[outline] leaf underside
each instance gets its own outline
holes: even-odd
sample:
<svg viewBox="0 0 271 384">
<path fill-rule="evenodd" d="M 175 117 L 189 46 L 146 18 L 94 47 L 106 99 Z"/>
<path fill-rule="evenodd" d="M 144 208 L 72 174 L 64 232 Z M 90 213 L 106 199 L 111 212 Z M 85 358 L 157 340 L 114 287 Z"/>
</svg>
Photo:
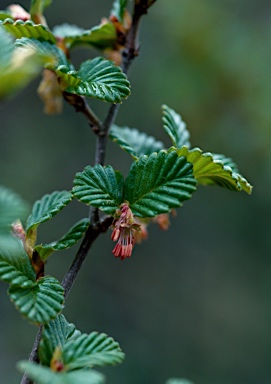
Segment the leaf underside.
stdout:
<svg viewBox="0 0 271 384">
<path fill-rule="evenodd" d="M 192 169 L 192 165 L 187 161 L 185 157 L 179 157 L 176 151 L 168 152 L 163 150 L 148 156 L 140 157 L 138 161 L 133 164 L 125 182 L 124 193 L 124 200 L 127 200 L 134 214 L 139 217 L 152 217 L 162 213 L 168 212 L 173 208 L 180 207 L 184 201 L 191 198 L 192 194 L 196 189 L 197 182 L 193 175 Z"/>
</svg>

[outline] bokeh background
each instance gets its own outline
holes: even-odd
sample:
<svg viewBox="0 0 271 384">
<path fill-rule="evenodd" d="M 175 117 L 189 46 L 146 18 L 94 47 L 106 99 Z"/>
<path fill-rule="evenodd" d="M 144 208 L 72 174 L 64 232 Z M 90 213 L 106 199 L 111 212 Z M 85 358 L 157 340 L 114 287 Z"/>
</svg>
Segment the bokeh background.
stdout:
<svg viewBox="0 0 271 384">
<path fill-rule="evenodd" d="M 271 239 L 270 232 L 271 156 L 270 152 L 271 130 L 271 2 L 262 0 L 158 0 L 143 21 L 140 38 L 141 44 L 140 55 L 130 70 L 132 96 L 124 102 L 117 119 L 118 124 L 137 128 L 168 142 L 162 130 L 161 105 L 166 104 L 180 113 L 190 129 L 192 144 L 205 150 L 224 154 L 233 158 L 254 187 L 252 196 L 215 187 L 199 187 L 198 192 L 179 211 L 168 232 L 162 232 L 155 226 L 151 227 L 148 241 L 136 247 L 131 259 L 123 261 L 114 258 L 109 233 L 101 237 L 95 244 L 66 303 L 64 314 L 84 332 L 95 330 L 107 333 L 119 341 L 127 356 L 123 365 L 104 369 L 110 384 L 162 384 L 170 377 L 185 377 L 197 384 L 271 384 Z M 43 116 L 43 107 L 35 92 L 40 80 L 36 80 L 13 99 L 0 104 L 0 176 L 2 184 L 15 190 L 31 203 L 54 190 L 70 189 L 76 172 L 93 163 L 95 140 L 84 118 L 65 104 L 62 116 Z M 0 343 L 0 382 L 4 384 L 20 383 L 20 375 L 14 367 L 18 360 L 28 358 L 37 329 L 23 320 L 6 296 L 7 285 L 1 282 Z M 87 28 L 98 24 L 102 16 L 108 16 L 112 0 L 57 0 L 47 9 L 46 14 L 50 27 L 67 22 Z M 46 242 L 58 239 L 77 220 L 88 215 L 88 207 L 75 202 L 51 221 L 40 226 L 39 241 Z M 71 262 L 76 249 L 53 255 L 47 266 L 47 273 L 62 279 Z M 131 158 L 109 142 L 107 162 L 126 174 Z M 72 54 L 76 63 L 96 55 L 95 51 L 79 49 Z M 92 107 L 102 119 L 108 109 L 106 103 L 90 100 Z M 28 9 L 30 1 L 26 0 L 20 3 Z M 1 10 L 10 2 L 1 0 Z"/>
</svg>

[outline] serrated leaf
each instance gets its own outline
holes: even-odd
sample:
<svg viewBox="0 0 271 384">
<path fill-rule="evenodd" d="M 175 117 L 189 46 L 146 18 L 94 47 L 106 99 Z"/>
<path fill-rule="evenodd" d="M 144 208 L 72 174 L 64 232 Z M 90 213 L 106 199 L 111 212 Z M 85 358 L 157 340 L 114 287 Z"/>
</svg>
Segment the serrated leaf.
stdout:
<svg viewBox="0 0 271 384">
<path fill-rule="evenodd" d="M 55 318 L 63 309 L 64 297 L 64 290 L 56 278 L 48 276 L 39 279 L 32 287 L 26 288 L 12 285 L 8 291 L 11 299 L 14 303 L 16 307 L 20 312 L 23 315 L 30 321 L 36 324 L 44 324 Z"/>
<path fill-rule="evenodd" d="M 189 148 L 190 148 L 190 144 L 189 137 L 190 139 L 190 134 L 186 127 L 186 125 L 183 121 L 180 115 L 178 114 L 172 109 L 165 105 L 162 106 L 163 114 L 163 127 L 165 131 L 169 136 L 171 138 L 172 142 L 175 147 L 180 148 L 185 145 Z"/>
<path fill-rule="evenodd" d="M 156 140 L 155 138 L 144 133 L 139 132 L 137 129 L 133 129 L 126 127 L 120 127 L 113 125 L 110 130 L 109 136 L 111 140 L 117 143 L 122 149 L 128 153 L 135 159 L 143 155 L 149 155 L 154 152 L 157 152 L 164 148 L 164 144 L 161 142 Z"/>
<path fill-rule="evenodd" d="M 128 0 L 115 0 L 113 3 L 112 8 L 111 15 L 115 16 L 118 20 L 118 21 L 122 22 L 123 20 L 123 19 L 127 5 Z"/>
<path fill-rule="evenodd" d="M 11 224 L 17 219 L 25 220 L 26 216 L 29 211 L 29 207 L 27 203 L 18 195 L 14 192 L 6 187 L 0 186 L 0 234 L 9 233 L 11 229 Z"/>
<path fill-rule="evenodd" d="M 31 4 L 30 11 L 31 16 L 34 21 L 39 20 L 41 19 L 45 8 L 51 4 L 52 2 L 52 0 L 31 0 Z"/>
<path fill-rule="evenodd" d="M 165 384 L 193 384 L 192 382 L 185 379 L 173 378 L 171 378 L 167 380 Z"/>
<path fill-rule="evenodd" d="M 103 333 L 93 332 L 88 335 L 86 334 L 82 334 L 75 339 L 67 341 L 62 350 L 62 358 L 66 369 L 70 370 L 95 366 L 114 365 L 123 362 L 125 355 L 121 350 L 119 344 L 105 334 Z"/>
<path fill-rule="evenodd" d="M 79 370 L 71 372 L 54 372 L 49 368 L 27 361 L 22 361 L 18 363 L 18 367 L 21 372 L 25 372 L 33 381 L 34 379 L 36 384 L 99 384 L 104 384 L 105 380 L 104 376 L 100 373 L 96 371 L 92 370 Z"/>
<path fill-rule="evenodd" d="M 0 11 L 0 20 L 3 21 L 7 19 L 8 18 L 12 19 L 11 14 L 11 12 L 7 11 Z"/>
<path fill-rule="evenodd" d="M 15 239 L 11 236 L 5 238 L 1 237 L 0 244 L 0 279 L 12 285 L 19 287 L 26 288 L 32 287 L 35 285 L 36 275 L 29 258 L 24 249 L 20 241 Z"/>
<path fill-rule="evenodd" d="M 80 83 L 76 85 L 71 84 L 67 84 L 65 90 L 68 92 L 84 96 L 93 97 L 105 101 L 115 103 L 120 103 L 123 98 L 127 98 L 130 93 L 130 86 L 126 76 L 118 66 L 114 65 L 111 61 L 98 57 L 97 58 L 83 62 L 80 67 L 79 72 L 70 76 L 73 77 L 80 78 Z M 59 72 L 57 76 L 60 76 Z"/>
<path fill-rule="evenodd" d="M 71 228 L 62 238 L 57 241 L 47 244 L 43 244 L 35 246 L 35 250 L 36 250 L 43 261 L 47 261 L 46 260 L 53 252 L 62 250 L 67 249 L 71 247 L 77 243 L 86 231 L 89 225 L 89 219 L 82 219 Z"/>
<path fill-rule="evenodd" d="M 63 51 L 54 44 L 47 41 L 41 41 L 31 38 L 23 37 L 15 41 L 15 46 L 20 48 L 29 50 L 36 54 L 42 61 L 45 67 L 52 70 L 61 65 L 70 68 L 69 63 Z"/>
<path fill-rule="evenodd" d="M 51 359 L 55 350 L 58 346 L 62 347 L 70 340 L 76 339 L 77 337 L 81 335 L 80 331 L 76 329 L 74 324 L 68 323 L 64 316 L 65 315 L 60 315 L 50 322 L 44 326 L 43 330 L 42 337 L 39 348 L 39 357 L 42 364 L 45 365 L 50 366 Z"/>
<path fill-rule="evenodd" d="M 32 20 L 24 21 L 20 20 L 14 21 L 9 18 L 4 20 L 2 24 L 6 31 L 16 38 L 19 39 L 23 37 L 29 38 L 33 38 L 38 40 L 41 39 L 49 42 L 54 44 L 56 43 L 56 39 L 52 32 L 47 27 L 40 24 L 35 24 Z"/>
<path fill-rule="evenodd" d="M 117 38 L 116 30 L 113 24 L 109 22 L 106 22 L 89 30 L 85 30 L 78 27 L 74 25 L 65 24 L 55 27 L 53 31 L 55 35 L 64 38 L 65 45 L 70 49 L 80 46 L 91 46 L 100 49 L 112 48 L 116 42 Z"/>
<path fill-rule="evenodd" d="M 252 192 L 252 186 L 242 176 L 235 172 L 228 166 L 224 166 L 222 160 L 217 160 L 213 157 L 211 153 L 203 153 L 203 151 L 197 148 L 190 150 L 185 146 L 180 149 L 176 150 L 179 156 L 185 156 L 189 162 L 193 163 L 193 172 L 195 177 L 200 184 L 207 185 L 216 185 L 230 189 L 230 190 L 241 191 L 243 190 L 249 194 Z"/>
<path fill-rule="evenodd" d="M 52 193 L 44 195 L 41 200 L 36 201 L 32 209 L 32 212 L 27 221 L 26 228 L 27 232 L 37 227 L 42 223 L 48 221 L 60 211 L 72 200 L 72 196 L 70 192 L 66 191 L 56 191 Z"/>
<path fill-rule="evenodd" d="M 123 183 L 123 177 L 120 173 L 116 173 L 111 166 L 104 167 L 100 165 L 96 165 L 93 167 L 87 166 L 82 173 L 77 173 L 74 182 L 74 187 L 72 192 L 77 199 L 86 204 L 97 208 L 109 214 L 113 215 L 122 201 Z"/>
<path fill-rule="evenodd" d="M 176 151 L 162 151 L 152 154 L 148 157 L 146 156 L 140 157 L 138 161 L 133 163 L 125 182 L 124 191 L 124 200 L 129 202 L 129 205 L 135 216 L 142 217 L 152 217 L 162 213 L 168 212 L 173 208 L 180 207 L 185 200 L 190 199 L 192 194 L 196 189 L 197 182 L 193 175 L 192 164 L 188 163 L 185 157 L 179 157 Z"/>
</svg>

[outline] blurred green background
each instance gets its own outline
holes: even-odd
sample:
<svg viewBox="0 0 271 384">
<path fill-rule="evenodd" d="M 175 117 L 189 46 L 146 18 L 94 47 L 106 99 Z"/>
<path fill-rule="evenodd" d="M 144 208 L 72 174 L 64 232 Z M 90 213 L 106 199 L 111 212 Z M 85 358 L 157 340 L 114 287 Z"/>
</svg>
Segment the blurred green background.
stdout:
<svg viewBox="0 0 271 384">
<path fill-rule="evenodd" d="M 150 228 L 148 241 L 136 247 L 131 259 L 122 261 L 113 257 L 109 233 L 101 237 L 94 246 L 66 303 L 64 314 L 84 332 L 96 330 L 105 332 L 119 341 L 127 356 L 123 365 L 104 369 L 110 384 L 163 384 L 168 377 L 185 377 L 198 384 L 271 384 L 271 237 L 269 232 L 271 209 L 271 156 L 270 152 L 271 126 L 271 2 L 261 0 L 158 0 L 143 21 L 140 39 L 141 43 L 140 56 L 134 63 L 130 72 L 132 95 L 122 106 L 117 119 L 118 124 L 138 128 L 163 140 L 167 140 L 161 129 L 161 105 L 165 103 L 180 113 L 190 129 L 192 144 L 205 150 L 224 154 L 233 158 L 254 187 L 252 196 L 212 187 L 199 187 L 198 192 L 178 212 L 169 231 L 161 232 L 156 226 Z M 0 135 L 0 175 L 2 184 L 15 190 L 31 203 L 53 190 L 70 189 L 75 172 L 80 171 L 88 164 L 93 164 L 95 139 L 83 117 L 65 104 L 63 115 L 51 117 L 42 114 L 43 105 L 36 95 L 39 79 L 14 98 L 0 105 L 1 126 Z M 4 384 L 20 383 L 20 374 L 15 371 L 16 361 L 27 358 L 37 329 L 22 319 L 5 294 L 7 286 L 1 282 L 0 351 L 0 382 Z M 111 0 L 57 0 L 45 12 L 50 26 L 67 22 L 87 28 L 98 24 L 101 17 L 109 14 Z M 88 208 L 74 201 L 69 207 L 51 221 L 41 226 L 39 240 L 45 242 L 57 239 L 78 219 L 88 215 Z M 47 265 L 47 273 L 62 279 L 76 250 L 55 254 Z M 130 157 L 109 142 L 107 163 L 126 173 L 130 165 Z M 97 52 L 79 49 L 72 53 L 76 63 L 93 56 Z M 108 108 L 104 102 L 89 101 L 101 119 Z M 1 0 L 1 10 L 10 2 Z M 30 1 L 26 0 L 20 3 L 27 8 Z"/>
</svg>

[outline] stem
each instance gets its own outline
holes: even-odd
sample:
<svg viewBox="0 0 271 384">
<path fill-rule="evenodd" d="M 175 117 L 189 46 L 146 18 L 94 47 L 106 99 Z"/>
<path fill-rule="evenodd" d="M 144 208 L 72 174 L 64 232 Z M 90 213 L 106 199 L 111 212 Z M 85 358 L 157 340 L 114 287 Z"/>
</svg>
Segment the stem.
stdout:
<svg viewBox="0 0 271 384">
<path fill-rule="evenodd" d="M 38 349 L 42 334 L 42 326 L 40 326 L 33 345 L 32 350 L 29 356 L 29 361 L 37 363 L 39 363 L 38 353 Z M 33 384 L 33 382 L 32 380 L 28 378 L 26 374 L 25 373 L 21 381 L 21 384 Z"/>
</svg>

